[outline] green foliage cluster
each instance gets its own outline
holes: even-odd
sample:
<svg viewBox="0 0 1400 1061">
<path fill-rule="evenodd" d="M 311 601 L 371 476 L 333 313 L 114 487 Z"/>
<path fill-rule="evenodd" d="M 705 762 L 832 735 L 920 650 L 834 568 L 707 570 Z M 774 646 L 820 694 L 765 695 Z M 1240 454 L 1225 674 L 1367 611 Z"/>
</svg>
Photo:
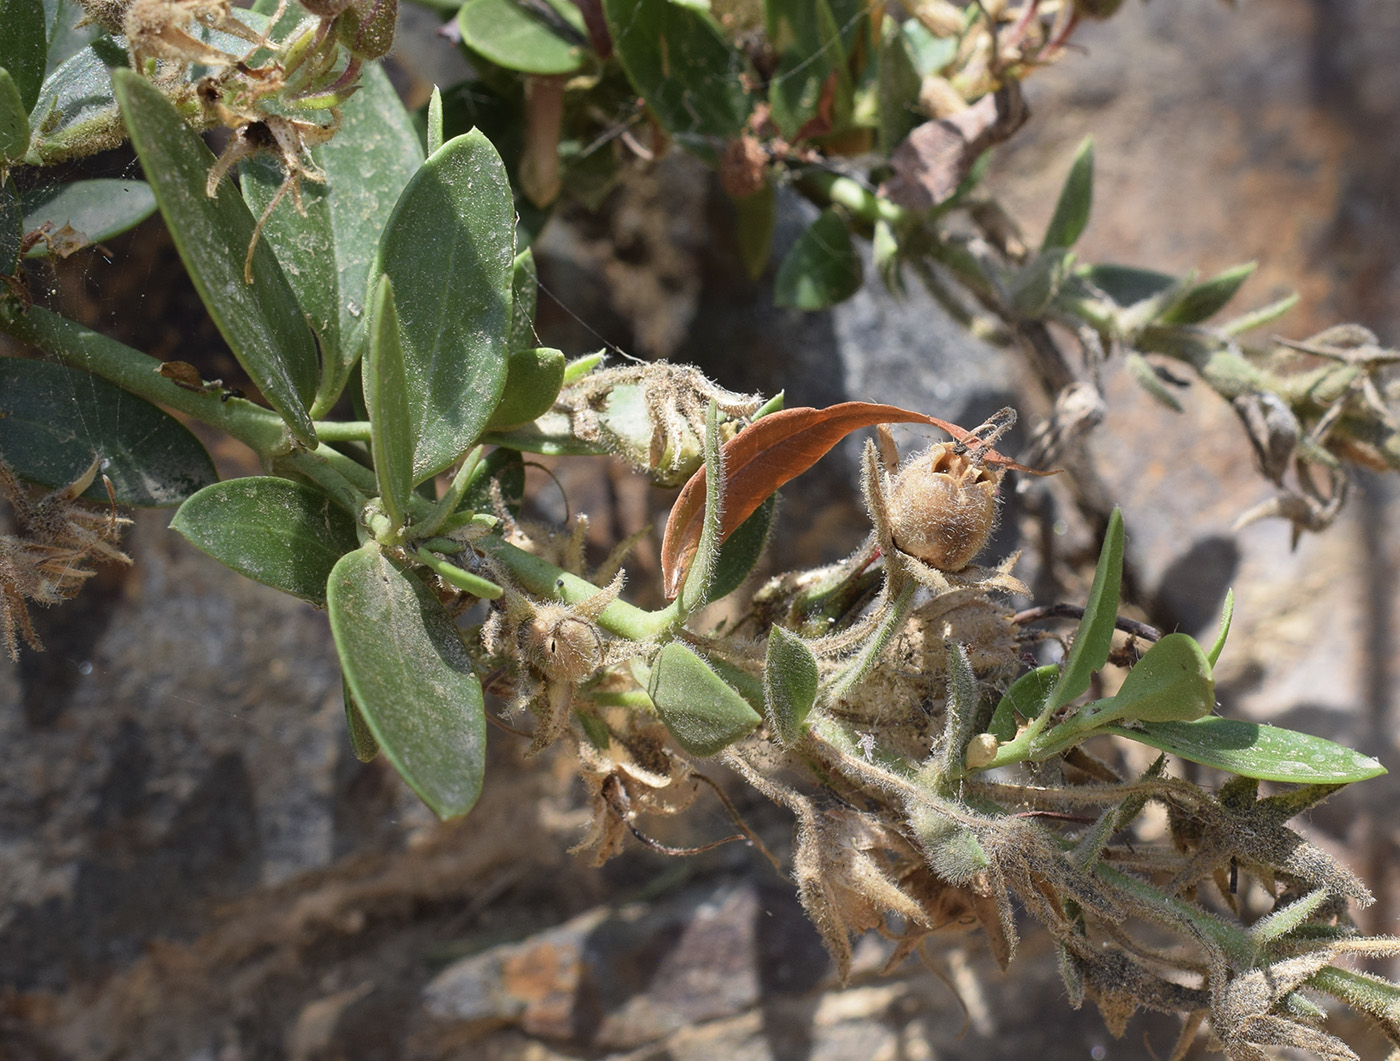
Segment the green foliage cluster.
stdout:
<svg viewBox="0 0 1400 1061">
<path fill-rule="evenodd" d="M 751 631 L 704 629 L 700 610 L 742 586 L 766 543 L 776 489 L 802 462 L 768 478 L 730 462 L 751 426 L 782 403 L 727 392 L 684 366 L 613 367 L 537 346 L 531 237 L 563 195 L 595 203 L 629 161 L 675 142 L 719 169 L 755 273 L 767 259 L 779 186 L 793 187 L 821 209 L 776 272 L 778 302 L 813 310 L 847 297 L 864 282 L 854 240 L 868 238 L 886 284 L 913 275 L 983 336 L 1023 344 L 1062 395 L 1078 385 L 1046 325 L 1065 324 L 1092 358 L 1120 357 L 1154 396 L 1177 403 L 1167 362 L 1191 371 L 1236 406 L 1280 495 L 1267 513 L 1319 530 L 1336 514 L 1349 461 L 1400 468 L 1400 437 L 1381 370 L 1395 358 L 1359 328 L 1253 351 L 1238 336 L 1282 313 L 1283 303 L 1211 325 L 1250 274 L 1247 265 L 1207 280 L 1079 261 L 1073 249 L 1091 213 L 1092 148 L 1079 151 L 1039 245 L 1024 239 L 980 184 L 985 152 L 1020 126 L 1019 80 L 1059 55 L 1080 11 L 1050 2 L 994 17 L 981 5 L 926 4 L 911 18 L 856 0 L 766 0 L 761 9 L 653 0 L 523 6 L 504 0 L 445 4 L 480 75 L 410 116 L 371 59 L 385 51 L 383 4 L 255 13 L 142 0 L 90 12 L 102 33 L 70 47 L 59 4 L 0 2 L 0 328 L 42 356 L 0 361 L 0 484 L 17 517 L 0 556 L 7 647 L 37 643 L 25 609 L 76 593 L 85 563 L 115 558 L 120 519 L 97 520 L 76 495 L 120 505 L 179 506 L 171 527 L 233 570 L 327 610 L 343 673 L 349 731 L 358 756 L 383 755 L 440 817 L 467 814 L 482 789 L 487 703 L 479 674 L 500 672 L 494 691 L 535 717 L 534 752 L 560 738 L 577 750 L 595 807 L 591 844 L 603 859 L 625 842 L 634 812 L 671 812 L 663 792 L 715 755 L 797 818 L 793 879 L 843 972 L 854 935 L 902 917 L 901 956 L 951 916 L 972 915 L 1003 962 L 1016 945 L 1015 902 L 1052 932 L 1072 1005 L 1092 997 L 1116 1033 L 1140 1006 L 1184 1014 L 1183 1055 L 1205 1016 L 1232 1058 L 1253 1058 L 1279 1043 L 1351 1058 L 1307 992 L 1338 997 L 1398 1037 L 1400 990 L 1346 967 L 1347 955 L 1394 955 L 1400 942 L 1358 934 L 1346 906 L 1370 897 L 1354 875 L 1283 824 L 1340 787 L 1384 772 L 1375 760 L 1317 737 L 1215 716 L 1214 675 L 1231 616 L 1209 648 L 1180 633 L 1115 648 L 1123 557 L 1122 519 L 1113 513 L 1079 626 L 1062 661 L 1026 671 L 1011 597 L 1025 590 L 1007 567 L 944 570 L 900 548 L 902 463 L 888 440 L 867 447 L 862 480 L 873 533 L 847 562 L 778 575 L 756 594 Z M 31 302 L 21 260 L 108 237 L 159 209 L 211 317 L 263 398 L 247 401 Z M 583 567 L 581 521 L 563 546 L 519 519 L 523 453 L 615 453 L 666 485 L 695 479 L 673 600 L 649 612 L 621 598 L 623 549 L 597 572 Z M 12 171 L 108 146 L 129 138 L 147 180 L 17 188 Z M 941 481 L 951 490 L 997 481 L 1011 463 L 989 449 L 1002 427 L 985 426 L 941 445 L 962 463 Z M 224 482 L 176 412 L 226 432 L 258 453 L 268 473 Z M 1090 753 L 1084 742 L 1111 734 L 1164 752 L 1136 777 Z M 839 436 L 814 410 L 781 437 L 813 460 Z M 1168 754 L 1232 775 L 1217 794 L 1167 773 Z M 1170 837 L 1130 842 L 1148 804 L 1166 807 Z M 224 123 L 233 145 L 216 159 L 193 128 Z M 58 549 L 70 575 L 43 575 Z M 1242 898 L 1230 880 L 1240 870 L 1255 881 Z M 54 490 L 36 501 L 16 477 Z"/>
</svg>

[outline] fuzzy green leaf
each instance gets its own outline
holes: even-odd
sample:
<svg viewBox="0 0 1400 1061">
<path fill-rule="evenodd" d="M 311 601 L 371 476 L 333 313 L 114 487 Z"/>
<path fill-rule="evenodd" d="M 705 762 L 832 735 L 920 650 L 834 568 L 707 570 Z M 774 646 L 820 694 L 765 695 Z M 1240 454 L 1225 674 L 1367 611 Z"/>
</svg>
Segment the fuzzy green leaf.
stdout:
<svg viewBox="0 0 1400 1061">
<path fill-rule="evenodd" d="M 718 552 L 706 596 L 708 601 L 719 600 L 738 589 L 750 575 L 767 543 L 776 504 L 776 496 L 771 496 L 722 542 Z"/>
<path fill-rule="evenodd" d="M 20 114 L 26 115 L 34 106 L 38 98 L 45 71 L 48 51 L 47 28 L 43 0 L 0 0 L 0 60 L 0 67 L 5 69 L 17 94 Z"/>
<path fill-rule="evenodd" d="M 1080 237 L 1088 223 L 1092 204 L 1093 178 L 1093 141 L 1087 136 L 1078 149 L 1060 194 L 1042 244 L 1042 253 L 1055 248 L 1071 248 Z"/>
<path fill-rule="evenodd" d="M 108 37 L 104 37 L 83 48 L 64 62 L 44 80 L 36 103 L 30 112 L 31 140 L 26 162 L 33 165 L 44 165 L 87 154 L 99 148 L 116 146 L 123 138 L 121 118 L 112 89 L 112 72 L 127 62 L 127 52 Z"/>
<path fill-rule="evenodd" d="M 326 586 L 329 617 L 347 687 L 377 743 L 403 778 L 438 816 L 445 819 L 467 814 L 480 795 L 485 763 L 485 721 L 482 689 L 455 624 L 430 589 L 369 544 L 339 559 Z"/>
<path fill-rule="evenodd" d="M 512 307 L 508 346 L 511 351 L 532 348 L 537 342 L 534 326 L 538 296 L 538 277 L 532 251 L 527 247 L 516 256 L 512 271 Z M 512 385 L 508 382 L 507 391 Z"/>
<path fill-rule="evenodd" d="M 972 830 L 938 808 L 921 803 L 909 808 L 908 823 L 924 853 L 927 864 L 942 878 L 955 886 L 967 883 L 991 865 L 991 860 Z"/>
<path fill-rule="evenodd" d="M 256 222 L 231 182 L 223 182 L 212 200 L 205 192 L 214 157 L 158 88 L 129 69 L 114 72 L 113 82 L 131 138 L 182 259 L 212 319 L 249 376 L 299 440 L 311 447 L 316 435 L 307 410 L 316 388 L 319 371 L 315 338 L 270 247 L 259 241 L 251 262 L 252 285 L 244 282 L 244 264 Z"/>
<path fill-rule="evenodd" d="M 769 721 L 782 743 L 791 747 L 802 735 L 806 718 L 816 701 L 819 683 L 819 670 L 815 655 L 803 640 L 779 625 L 771 626 L 767 644 L 763 677 L 764 702 Z"/>
<path fill-rule="evenodd" d="M 1157 296 L 1177 282 L 1177 278 L 1169 274 L 1127 266 L 1113 264 L 1084 265 L 1076 270 L 1075 275 L 1091 284 L 1120 307 L 1127 307 Z"/>
<path fill-rule="evenodd" d="M 9 71 L 0 65 L 0 162 L 19 162 L 26 154 L 30 140 L 29 120 L 17 86 Z"/>
<path fill-rule="evenodd" d="M 663 722 L 681 747 L 691 754 L 702 757 L 715 755 L 756 728 L 762 720 L 750 704 L 689 647 L 679 642 L 671 642 L 662 648 L 651 669 L 648 692 Z"/>
<path fill-rule="evenodd" d="M 339 559 L 359 546 L 355 521 L 323 493 L 311 487 L 276 477 L 251 476 L 212 484 L 188 499 L 178 510 L 170 526 L 202 551 L 240 574 L 320 607 L 325 607 L 327 578 Z"/>
<path fill-rule="evenodd" d="M 565 74 L 577 70 L 584 62 L 585 52 L 577 40 L 567 40 L 525 7 L 508 0 L 467 0 L 458 11 L 457 22 L 465 46 L 495 64 L 525 73 L 542 75 Z M 562 20 L 566 19 L 581 32 L 582 27 L 577 8 L 570 5 L 550 5 Z"/>
<path fill-rule="evenodd" d="M 845 300 L 859 290 L 862 279 L 862 267 L 843 217 L 836 209 L 827 209 L 804 231 L 784 258 L 778 270 L 774 286 L 774 300 L 778 306 L 810 311 L 823 309 Z"/>
<path fill-rule="evenodd" d="M 737 136 L 747 119 L 752 105 L 741 77 L 749 70 L 746 58 L 729 41 L 707 14 L 663 0 L 602 0 L 616 55 L 631 81 L 664 128 L 681 144 L 710 158 L 717 154 L 715 141 Z"/>
<path fill-rule="evenodd" d="M 1308 979 L 1308 985 L 1338 998 L 1354 1009 L 1367 1015 L 1381 1027 L 1392 1042 L 1400 1041 L 1400 986 L 1378 976 L 1328 965 Z"/>
<path fill-rule="evenodd" d="M 362 373 L 365 403 L 371 426 L 371 449 L 381 501 L 394 529 L 404 526 L 406 508 L 412 489 L 412 463 L 415 440 L 411 432 L 410 402 L 393 287 L 388 275 L 383 275 L 372 298 L 369 346 Z"/>
<path fill-rule="evenodd" d="M 724 485 L 718 438 L 718 411 L 713 399 L 708 406 L 704 444 L 705 498 L 701 531 L 692 563 L 678 594 L 680 608 L 684 614 L 689 614 L 711 600 L 710 589 L 719 548 Z"/>
<path fill-rule="evenodd" d="M 1200 323 L 1224 308 L 1244 283 L 1256 270 L 1258 262 L 1249 262 L 1226 270 L 1206 281 L 1193 285 L 1164 313 L 1158 318 L 1160 323 L 1187 325 Z"/>
<path fill-rule="evenodd" d="M 487 426 L 490 431 L 508 431 L 532 422 L 552 408 L 562 387 L 566 360 L 562 352 L 551 348 L 513 349 L 509 355 L 507 381 L 503 395 Z"/>
<path fill-rule="evenodd" d="M 39 185 L 20 197 L 24 215 L 24 230 L 31 233 L 47 222 L 58 228 L 67 225 L 84 236 L 88 244 L 100 242 L 126 231 L 143 221 L 157 209 L 155 197 L 146 181 L 97 178 L 50 186 Z M 27 257 L 40 258 L 50 253 L 42 239 L 29 250 Z"/>
<path fill-rule="evenodd" d="M 1106 730 L 1191 761 L 1250 778 L 1299 783 L 1347 783 L 1379 776 L 1387 771 L 1377 760 L 1327 740 L 1295 731 L 1233 719 L 1206 717 L 1191 721 L 1142 723 L 1132 728 L 1110 725 Z"/>
<path fill-rule="evenodd" d="M 478 439 L 501 398 L 507 374 L 507 338 L 510 330 L 515 218 L 513 198 L 501 160 L 482 132 L 474 131 L 451 140 L 426 161 L 405 188 L 386 225 L 370 275 L 377 285 L 379 275 L 387 274 L 393 282 L 409 393 L 414 397 L 410 418 L 414 440 L 413 479 L 420 482 L 451 464 Z"/>
<path fill-rule="evenodd" d="M 102 473 L 111 478 L 118 503 L 147 507 L 174 506 L 218 478 L 212 462 L 200 441 L 179 421 L 151 403 L 100 378 L 62 364 L 37 360 L 0 358 L 0 454 L 21 477 L 51 488 L 69 484 L 87 469 L 96 454 L 105 458 Z M 84 496 L 105 504 L 107 495 L 100 475 Z"/>
</svg>

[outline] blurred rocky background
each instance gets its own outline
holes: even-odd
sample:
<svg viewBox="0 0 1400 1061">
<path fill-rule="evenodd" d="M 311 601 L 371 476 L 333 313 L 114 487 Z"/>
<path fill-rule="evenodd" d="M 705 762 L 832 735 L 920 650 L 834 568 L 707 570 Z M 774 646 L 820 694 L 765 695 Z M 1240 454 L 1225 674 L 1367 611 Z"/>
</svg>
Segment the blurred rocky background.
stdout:
<svg viewBox="0 0 1400 1061">
<path fill-rule="evenodd" d="M 1010 971 L 1001 974 L 974 937 L 949 933 L 945 948 L 879 976 L 888 944 L 865 940 L 850 987 L 841 989 L 788 884 L 751 849 L 735 844 L 680 860 L 641 847 L 599 869 L 567 851 L 582 835 L 582 794 L 567 760 L 521 762 L 525 742 L 495 730 L 483 802 L 463 823 L 438 825 L 382 762 L 361 764 L 351 756 L 325 616 L 221 569 L 165 530 L 169 513 L 145 512 L 128 537 L 132 569 L 104 572 L 76 602 L 35 615 L 48 650 L 0 670 L 0 1049 L 5 1061 L 345 1059 L 854 1061 L 1038 1057 L 1042 1060 L 1167 1057 L 1175 1022 L 1139 1017 L 1114 1041 L 1093 1010 L 1070 1011 L 1046 941 L 1030 925 Z M 1275 329 L 1295 339 L 1350 319 L 1400 343 L 1400 6 L 1389 0 L 1128 0 L 1118 17 L 1078 32 L 1075 53 L 1028 82 L 1033 121 L 998 157 L 990 181 L 1033 234 L 1041 230 L 1080 137 L 1093 132 L 1098 158 L 1095 210 L 1081 256 L 1204 274 L 1256 257 L 1261 267 L 1242 297 L 1257 305 L 1295 288 L 1303 300 Z M 1396 769 L 1397 488 L 1391 480 L 1362 476 L 1339 523 L 1293 548 L 1282 521 L 1231 531 L 1236 517 L 1269 494 L 1233 413 L 1203 387 L 1184 393 L 1181 415 L 1158 406 L 1110 363 L 1104 377 L 1108 414 L 1091 443 L 1111 499 L 1124 507 L 1139 608 L 1157 622 L 1199 633 L 1212 627 L 1225 585 L 1236 589 L 1236 625 L 1219 670 L 1224 711 L 1294 726 L 1363 748 Z M 917 291 L 896 302 L 876 282 L 833 312 L 806 316 L 773 308 L 766 283 L 748 284 L 730 242 L 726 199 L 697 165 L 674 155 L 617 189 L 597 215 L 570 214 L 540 244 L 542 336 L 573 355 L 611 343 L 639 356 L 694 361 L 731 388 L 786 392 L 790 406 L 860 399 L 901 403 L 969 424 L 1024 390 L 1018 358 L 970 341 Z M 59 276 L 70 311 L 154 354 L 219 367 L 220 347 L 158 226 L 150 224 Z M 1384 777 L 1346 791 L 1311 816 L 1312 835 L 1358 869 L 1378 895 L 1362 924 L 1396 931 L 1396 782 Z M 849 450 L 786 490 L 774 558 L 780 564 L 836 559 L 866 534 Z M 600 542 L 662 513 L 670 498 L 599 461 L 569 471 L 564 483 L 575 511 L 589 512 Z M 1023 541 L 1016 502 L 1004 519 L 998 549 L 1025 548 L 1032 573 L 1097 548 L 1052 483 L 1045 501 L 1063 515 L 1047 540 Z M 694 810 L 658 840 L 695 845 L 734 831 L 721 805 L 702 794 Z M 776 852 L 788 844 L 789 821 L 731 784 L 740 811 Z M 449 47 L 424 34 L 404 69 L 425 70 Z M 654 544 L 629 565 L 632 591 L 655 584 Z M 791 240 L 803 217 L 794 201 L 785 220 Z M 1380 1043 L 1358 1039 L 1361 1057 L 1383 1057 Z"/>
</svg>

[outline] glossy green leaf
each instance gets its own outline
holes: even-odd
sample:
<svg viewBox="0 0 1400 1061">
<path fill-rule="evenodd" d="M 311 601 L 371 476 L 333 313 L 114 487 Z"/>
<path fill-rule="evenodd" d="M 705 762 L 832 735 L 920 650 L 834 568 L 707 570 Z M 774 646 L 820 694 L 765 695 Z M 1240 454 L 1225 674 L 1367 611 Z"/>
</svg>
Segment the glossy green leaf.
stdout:
<svg viewBox="0 0 1400 1061">
<path fill-rule="evenodd" d="M 214 156 L 182 119 L 160 90 L 131 70 L 117 70 L 112 80 L 134 145 L 181 257 L 212 319 L 251 379 L 303 444 L 315 445 L 315 434 L 307 409 L 316 389 L 319 371 L 315 339 L 270 246 L 259 241 L 251 262 L 253 284 L 244 283 L 244 264 L 256 222 L 231 182 L 223 182 L 212 200 L 205 191 Z"/>
<path fill-rule="evenodd" d="M 527 247 L 516 256 L 512 272 L 512 305 L 510 331 L 508 337 L 508 350 L 533 349 L 538 341 L 534 326 L 538 296 L 538 278 L 532 251 Z"/>
<path fill-rule="evenodd" d="M 321 341 L 323 365 L 315 409 L 324 415 L 341 393 L 366 346 L 370 269 L 385 223 L 405 186 L 423 163 L 423 148 L 411 127 L 408 115 L 379 63 L 367 65 L 361 75 L 360 88 L 343 107 L 340 127 L 332 140 L 311 149 L 312 159 L 328 177 L 324 185 L 303 181 L 304 218 L 289 201 L 279 205 L 266 222 L 262 238 L 274 248 L 301 305 Z M 283 179 L 280 165 L 246 166 L 249 179 L 244 191 L 253 209 L 260 214 Z"/>
<path fill-rule="evenodd" d="M 97 178 L 55 185 L 38 185 L 20 197 L 24 214 L 24 231 L 33 232 L 48 222 L 57 228 L 67 225 L 83 235 L 89 244 L 103 241 L 130 229 L 150 216 L 157 208 L 154 195 L 146 181 Z M 28 251 L 28 258 L 44 257 L 49 251 L 41 240 Z"/>
<path fill-rule="evenodd" d="M 395 531 L 404 525 L 406 508 L 413 487 L 412 463 L 415 440 L 411 433 L 410 403 L 393 288 L 389 276 L 382 277 L 371 301 L 370 343 L 362 374 L 365 403 L 371 426 L 371 449 L 382 505 Z"/>
<path fill-rule="evenodd" d="M 782 261 L 775 279 L 774 300 L 778 306 L 810 311 L 819 310 L 843 301 L 859 290 L 862 279 L 862 267 L 843 217 L 836 209 L 827 209 L 804 231 Z"/>
<path fill-rule="evenodd" d="M 663 722 L 681 747 L 691 754 L 702 757 L 714 755 L 754 730 L 763 720 L 750 704 L 689 647 L 679 642 L 671 642 L 662 648 L 651 669 L 648 692 Z"/>
<path fill-rule="evenodd" d="M 714 141 L 737 136 L 747 119 L 752 105 L 741 78 L 748 72 L 748 62 L 706 14 L 663 0 L 602 0 L 616 55 L 631 81 L 666 131 L 685 147 L 713 157 L 717 145 Z"/>
<path fill-rule="evenodd" d="M 346 684 L 343 693 L 344 704 L 352 752 L 360 762 L 370 762 L 378 756 L 379 746 L 377 741 L 352 697 Z"/>
<path fill-rule="evenodd" d="M 172 507 L 218 478 L 212 463 L 202 444 L 183 424 L 153 404 L 88 373 L 53 362 L 8 358 L 0 360 L 0 453 L 21 477 L 48 487 L 66 486 L 84 472 L 97 454 L 104 458 L 102 473 L 111 478 L 118 503 L 145 507 Z M 84 495 L 96 502 L 108 501 L 100 476 Z"/>
<path fill-rule="evenodd" d="M 449 141 L 423 165 L 406 186 L 386 226 L 370 276 L 387 273 L 393 282 L 409 393 L 414 397 L 410 415 L 414 440 L 413 477 L 418 482 L 449 466 L 477 441 L 501 398 L 507 374 L 507 339 L 510 331 L 515 219 L 514 201 L 501 160 L 482 133 L 475 131 Z"/>
<path fill-rule="evenodd" d="M 513 70 L 540 75 L 565 74 L 576 70 L 582 65 L 585 55 L 581 25 L 577 26 L 578 36 L 573 40 L 567 39 L 525 7 L 508 0 L 466 0 L 457 13 L 457 25 L 461 31 L 463 44 L 489 61 Z M 563 8 L 550 6 L 564 23 Z M 568 24 L 581 20 L 570 4 L 573 17 Z"/>
<path fill-rule="evenodd" d="M 27 114 L 22 102 L 19 90 L 10 74 L 4 67 L 0 67 L 0 162 L 17 162 L 25 157 L 30 140 L 30 128 Z"/>
<path fill-rule="evenodd" d="M 1078 148 L 1069 173 L 1063 186 L 1042 244 L 1042 252 L 1057 248 L 1071 248 L 1087 226 L 1091 210 L 1093 182 L 1093 144 L 1091 138 L 1086 137 Z"/>
<path fill-rule="evenodd" d="M 441 819 L 467 814 L 480 795 L 485 763 L 485 717 L 481 686 L 457 628 L 431 590 L 417 578 L 397 567 L 372 543 L 342 557 L 332 572 L 326 589 L 330 622 L 348 689 L 381 750 L 415 792 Z"/>
<path fill-rule="evenodd" d="M 1192 721 L 1149 722 L 1130 727 L 1108 726 L 1106 730 L 1191 761 L 1247 777 L 1276 781 L 1306 783 L 1343 783 L 1361 781 L 1387 772 L 1377 760 L 1322 738 L 1262 724 L 1211 716 Z"/>
<path fill-rule="evenodd" d="M 1061 667 L 1060 678 L 1047 697 L 1044 711 L 1053 713 L 1087 691 L 1094 672 L 1103 667 L 1109 655 L 1116 619 L 1122 573 L 1124 534 L 1121 512 L 1116 508 L 1111 515 L 1084 611 L 1069 652 Z"/>
<path fill-rule="evenodd" d="M 326 606 L 326 582 L 337 560 L 360 545 L 354 519 L 319 490 L 281 478 L 251 476 L 212 484 L 183 503 L 170 525 L 202 551 L 240 574 L 320 607 Z"/>
<path fill-rule="evenodd" d="M 88 154 L 102 146 L 116 146 L 124 137 L 120 114 L 112 89 L 112 71 L 127 64 L 127 52 L 109 38 L 102 37 L 80 50 L 44 79 L 37 102 L 30 112 L 31 142 L 26 162 L 33 165 L 45 165 Z"/>
<path fill-rule="evenodd" d="M 509 355 L 507 381 L 501 400 L 488 423 L 488 429 L 494 431 L 507 431 L 531 422 L 550 410 L 558 397 L 563 381 L 566 359 L 561 351 L 550 348 L 513 349 Z"/>
<path fill-rule="evenodd" d="M 819 685 L 819 669 L 815 655 L 801 638 L 775 623 L 771 628 L 767 643 L 763 680 L 764 700 L 769 722 L 784 745 L 791 746 L 802 736 L 806 719 L 816 701 Z"/>
<path fill-rule="evenodd" d="M 25 115 L 35 106 L 44 76 L 48 52 L 46 17 L 42 0 L 0 0 L 0 67 L 5 69 L 17 94 L 20 114 Z"/>
<path fill-rule="evenodd" d="M 1191 286 L 1177 302 L 1158 318 L 1161 323 L 1187 325 L 1200 323 L 1224 308 L 1244 283 L 1257 269 L 1257 262 L 1249 262 L 1224 271 L 1210 279 Z"/>
<path fill-rule="evenodd" d="M 740 258 L 749 277 L 755 281 L 762 275 L 771 256 L 777 213 L 777 199 L 773 184 L 769 180 L 762 189 L 752 195 L 733 201 L 735 216 L 735 237 Z"/>
</svg>

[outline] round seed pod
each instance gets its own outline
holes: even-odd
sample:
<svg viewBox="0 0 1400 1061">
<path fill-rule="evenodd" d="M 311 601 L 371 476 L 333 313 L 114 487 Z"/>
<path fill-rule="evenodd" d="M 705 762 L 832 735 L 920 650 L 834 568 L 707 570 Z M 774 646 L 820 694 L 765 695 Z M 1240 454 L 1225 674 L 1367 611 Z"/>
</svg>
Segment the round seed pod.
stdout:
<svg viewBox="0 0 1400 1061">
<path fill-rule="evenodd" d="M 904 463 L 896 472 L 888 500 L 889 519 L 895 544 L 904 552 L 939 570 L 957 571 L 967 566 L 988 541 L 995 526 L 997 513 L 997 490 L 1002 470 L 979 461 L 957 443 L 947 442 L 935 445 Z"/>
<path fill-rule="evenodd" d="M 569 684 L 578 683 L 592 674 L 602 663 L 603 641 L 598 627 L 587 619 L 574 614 L 565 605 L 543 605 L 521 628 L 520 640 L 527 659 L 550 680 Z"/>
</svg>

